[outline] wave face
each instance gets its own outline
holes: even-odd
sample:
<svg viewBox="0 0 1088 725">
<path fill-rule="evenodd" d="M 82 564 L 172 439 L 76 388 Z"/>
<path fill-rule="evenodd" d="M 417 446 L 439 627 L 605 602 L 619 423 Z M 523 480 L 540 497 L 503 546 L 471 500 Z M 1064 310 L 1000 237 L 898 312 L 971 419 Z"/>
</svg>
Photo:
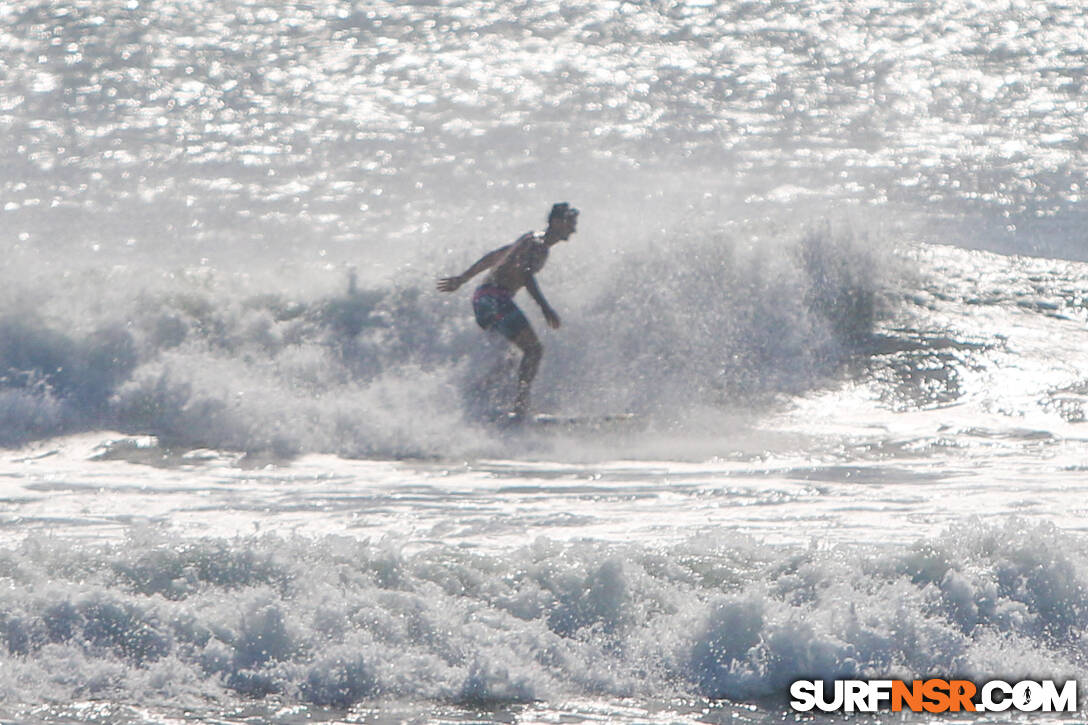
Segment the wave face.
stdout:
<svg viewBox="0 0 1088 725">
<path fill-rule="evenodd" d="M 278 538 L 176 540 L 145 532 L 122 544 L 73 550 L 63 542 L 34 538 L 2 556 L 4 575 L 19 585 L 5 590 L 0 631 L 3 699 L 22 702 L 118 699 L 181 708 L 244 697 L 275 695 L 314 705 L 342 708 L 384 698 L 489 706 L 582 696 L 667 700 L 690 696 L 777 701 L 793 679 L 896 676 L 906 679 L 944 671 L 975 679 L 1065 677 L 1084 661 L 1084 618 L 1088 600 L 1083 542 L 1046 527 L 1016 522 L 990 527 L 977 521 L 892 554 L 871 548 L 783 549 L 724 534 L 667 548 L 541 541 L 498 557 L 443 547 L 410 553 L 389 540 L 379 543 L 335 536 L 317 540 Z"/>
</svg>

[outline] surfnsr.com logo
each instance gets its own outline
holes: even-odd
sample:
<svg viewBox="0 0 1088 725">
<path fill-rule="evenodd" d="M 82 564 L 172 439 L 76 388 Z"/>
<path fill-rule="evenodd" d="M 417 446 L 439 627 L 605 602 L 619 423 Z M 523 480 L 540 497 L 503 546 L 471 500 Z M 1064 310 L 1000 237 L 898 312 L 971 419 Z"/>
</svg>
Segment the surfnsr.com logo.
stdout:
<svg viewBox="0 0 1088 725">
<path fill-rule="evenodd" d="M 825 712 L 837 711 L 871 713 L 885 708 L 896 713 L 903 710 L 932 713 L 957 712 L 1001 712 L 1012 710 L 1023 712 L 1077 712 L 1077 680 L 1071 679 L 1059 685 L 1053 680 L 1009 682 L 994 680 L 979 685 L 967 680 L 927 679 L 908 682 L 900 680 L 838 680 L 826 683 L 821 680 L 797 680 L 790 687 L 791 706 L 795 711 L 806 712 L 816 709 Z"/>
</svg>

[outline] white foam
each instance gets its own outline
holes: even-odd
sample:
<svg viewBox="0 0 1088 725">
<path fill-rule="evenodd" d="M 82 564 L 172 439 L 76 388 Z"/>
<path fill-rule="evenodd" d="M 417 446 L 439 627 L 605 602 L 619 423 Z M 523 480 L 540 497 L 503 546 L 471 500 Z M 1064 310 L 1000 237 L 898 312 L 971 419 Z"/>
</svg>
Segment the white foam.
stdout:
<svg viewBox="0 0 1088 725">
<path fill-rule="evenodd" d="M 15 585 L 3 592 L 1 689 L 7 702 L 74 701 L 86 695 L 172 707 L 205 697 L 226 706 L 237 697 L 275 695 L 288 700 L 343 707 L 381 697 L 489 704 L 582 696 L 661 698 L 697 695 L 735 699 L 780 697 L 795 677 L 913 677 L 947 671 L 975 678 L 1068 677 L 1081 657 L 1085 599 L 1084 542 L 1078 537 L 1013 520 L 995 527 L 976 523 L 895 551 L 848 547 L 826 550 L 693 540 L 660 550 L 639 545 L 541 542 L 494 557 L 437 545 L 408 555 L 389 542 L 377 545 L 346 538 L 187 540 L 158 535 L 123 544 L 71 547 L 63 540 L 33 539 L 3 556 L 4 575 Z"/>
</svg>

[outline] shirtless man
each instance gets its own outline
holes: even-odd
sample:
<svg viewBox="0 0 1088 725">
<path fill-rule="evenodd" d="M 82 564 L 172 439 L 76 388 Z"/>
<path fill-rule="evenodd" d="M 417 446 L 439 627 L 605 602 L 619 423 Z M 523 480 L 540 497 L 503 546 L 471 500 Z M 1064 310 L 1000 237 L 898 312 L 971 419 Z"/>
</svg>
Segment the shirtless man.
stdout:
<svg viewBox="0 0 1088 725">
<path fill-rule="evenodd" d="M 515 293 L 524 286 L 540 307 L 547 323 L 554 329 L 560 328 L 560 319 L 541 293 L 534 276 L 545 264 L 550 248 L 558 242 L 567 240 L 576 230 L 578 211 L 566 202 L 554 204 L 548 218 L 548 226 L 542 237 L 529 231 L 513 243 L 488 253 L 461 275 L 440 279 L 436 287 L 443 292 L 453 292 L 483 270 L 491 270 L 472 297 L 475 318 L 482 329 L 497 331 L 518 347 L 524 353 L 518 371 L 518 385 L 512 418 L 520 420 L 528 413 L 531 383 L 536 374 L 542 354 L 542 345 L 522 312 L 512 300 Z"/>
</svg>

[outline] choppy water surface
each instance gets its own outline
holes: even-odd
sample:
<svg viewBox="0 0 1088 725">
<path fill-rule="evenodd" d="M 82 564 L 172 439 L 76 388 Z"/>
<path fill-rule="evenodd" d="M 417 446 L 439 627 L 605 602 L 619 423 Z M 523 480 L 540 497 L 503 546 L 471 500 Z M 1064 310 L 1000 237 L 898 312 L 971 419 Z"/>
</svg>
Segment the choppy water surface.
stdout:
<svg viewBox="0 0 1088 725">
<path fill-rule="evenodd" d="M 0 718 L 34 722 L 480 722 L 779 722 L 789 681 L 804 676 L 1070 678 L 1088 671 L 1083 483 L 1088 405 L 1085 221 L 1088 26 L 1078 5 L 1058 2 L 294 3 L 8 2 L 0 11 L 0 445 Z M 583 209 L 578 234 L 555 250 L 539 282 L 565 323 L 553 333 L 523 301 L 546 346 L 535 405 L 567 416 L 636 412 L 637 423 L 585 430 L 502 431 L 479 421 L 476 382 L 503 352 L 475 328 L 466 294 L 439 295 L 433 283 L 541 223 L 549 204 L 564 198 Z"/>
<path fill-rule="evenodd" d="M 195 265 L 204 255 L 219 263 L 253 254 L 297 269 L 374 251 L 378 274 L 476 235 L 492 225 L 538 223 L 540 200 L 571 192 L 589 209 L 584 235 L 612 247 L 635 215 L 643 225 L 678 204 L 664 222 L 687 216 L 701 193 L 725 196 L 724 209 L 766 199 L 774 210 L 805 198 L 819 205 L 904 205 L 932 224 L 968 213 L 987 222 L 975 243 L 1009 249 L 1068 252 L 1080 245 L 1052 233 L 1079 214 L 1084 176 L 1084 56 L 1088 31 L 1074 3 L 521 3 L 225 3 L 84 2 L 65 5 L 17 3 L 4 10 L 5 217 L 24 248 L 77 250 L 86 261 L 143 254 Z"/>
</svg>

